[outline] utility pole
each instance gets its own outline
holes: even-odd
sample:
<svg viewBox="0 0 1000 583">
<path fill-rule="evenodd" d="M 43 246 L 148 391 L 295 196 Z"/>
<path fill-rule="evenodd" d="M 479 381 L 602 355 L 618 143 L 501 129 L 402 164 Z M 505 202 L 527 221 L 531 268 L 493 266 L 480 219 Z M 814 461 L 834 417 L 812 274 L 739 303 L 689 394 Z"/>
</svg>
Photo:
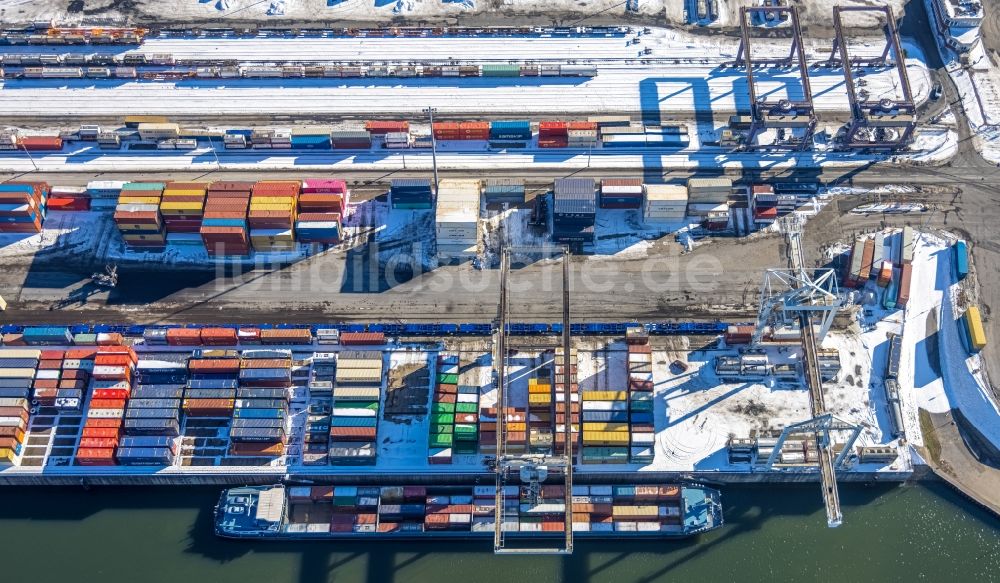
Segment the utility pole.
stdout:
<svg viewBox="0 0 1000 583">
<path fill-rule="evenodd" d="M 427 107 L 422 112 L 428 114 L 431 126 L 432 154 L 433 179 L 434 183 L 434 192 L 436 197 L 438 189 L 438 173 L 436 159 L 436 140 L 433 129 L 434 125 L 434 120 L 433 116 L 437 109 L 433 107 Z"/>
</svg>

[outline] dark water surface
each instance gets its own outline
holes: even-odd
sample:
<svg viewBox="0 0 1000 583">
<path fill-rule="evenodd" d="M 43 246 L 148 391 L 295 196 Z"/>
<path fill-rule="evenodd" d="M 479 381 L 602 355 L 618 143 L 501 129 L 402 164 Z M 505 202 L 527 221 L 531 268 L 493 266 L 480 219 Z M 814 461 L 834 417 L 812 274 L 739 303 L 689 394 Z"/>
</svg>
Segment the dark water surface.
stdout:
<svg viewBox="0 0 1000 583">
<path fill-rule="evenodd" d="M 289 542 L 242 542 L 217 539 L 212 533 L 211 512 L 219 494 L 218 488 L 97 488 L 93 489 L 1 488 L 0 529 L 6 541 L 1 580 L 14 582 L 191 583 L 303 582 L 440 583 L 616 582 L 805 581 L 854 582 L 924 581 L 954 583 L 1000 581 L 1000 521 L 942 485 L 841 487 L 845 522 L 839 529 L 827 529 L 818 487 L 730 487 L 722 489 L 727 525 L 714 533 L 680 541 L 579 541 L 572 557 L 494 557 L 491 540 L 464 542 L 438 541 L 395 543 Z"/>
</svg>

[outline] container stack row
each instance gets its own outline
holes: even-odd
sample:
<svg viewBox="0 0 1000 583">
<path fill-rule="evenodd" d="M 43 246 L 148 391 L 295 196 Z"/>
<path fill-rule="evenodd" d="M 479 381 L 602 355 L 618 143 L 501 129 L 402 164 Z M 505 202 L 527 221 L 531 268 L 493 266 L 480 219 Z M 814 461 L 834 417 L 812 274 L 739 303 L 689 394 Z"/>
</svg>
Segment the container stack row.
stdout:
<svg viewBox="0 0 1000 583">
<path fill-rule="evenodd" d="M 295 226 L 296 235 L 299 242 L 318 244 L 338 244 L 342 237 L 342 227 L 341 222 L 348 196 L 348 190 L 344 180 L 320 179 L 303 180 L 301 192 L 298 199 L 298 214 Z"/>
<path fill-rule="evenodd" d="M 679 531 L 682 525 L 681 492 L 678 486 L 573 486 L 573 531 L 578 532 L 642 532 Z"/>
<path fill-rule="evenodd" d="M 336 352 L 318 352 L 313 354 L 308 385 L 310 399 L 308 408 L 303 448 L 302 461 L 304 465 L 327 465 L 329 461 L 330 430 L 332 423 L 332 398 L 336 367 Z"/>
<path fill-rule="evenodd" d="M 637 338 L 627 343 L 629 416 L 629 461 L 634 464 L 651 464 L 654 458 L 655 432 L 653 413 L 653 387 L 654 389 L 651 347 L 648 343 L 648 338 Z"/>
<path fill-rule="evenodd" d="M 497 204 L 501 203 L 518 204 L 523 203 L 526 199 L 524 181 L 520 179 L 500 178 L 498 179 L 486 179 L 483 184 L 482 194 L 486 204 Z"/>
<path fill-rule="evenodd" d="M 485 141 L 490 139 L 490 122 L 437 122 L 433 124 L 432 129 L 433 135 L 436 140 L 453 141 Z"/>
<path fill-rule="evenodd" d="M 715 231 L 726 229 L 729 225 L 730 216 L 729 199 L 733 192 L 733 185 L 731 180 L 726 178 L 690 178 L 687 185 L 688 197 L 688 203 L 687 214 L 699 219 L 704 228 Z"/>
<path fill-rule="evenodd" d="M 284 455 L 286 439 L 286 421 L 288 410 L 288 390 L 292 383 L 292 363 L 290 351 L 261 349 L 244 351 L 239 364 L 239 384 L 233 409 L 233 415 L 230 431 L 230 455 L 239 456 L 276 458 Z"/>
<path fill-rule="evenodd" d="M 75 455 L 76 465 L 97 466 L 116 465 L 116 452 L 124 423 L 125 410 L 130 396 L 137 355 L 131 347 L 123 346 L 97 346 L 92 375 L 94 389 L 89 398 L 81 439 Z"/>
<path fill-rule="evenodd" d="M 594 226 L 596 218 L 597 196 L 593 179 L 585 178 L 572 178 L 568 179 L 555 179 L 553 189 L 553 240 L 557 242 L 592 243 L 594 239 Z"/>
<path fill-rule="evenodd" d="M 40 232 L 46 215 L 50 188 L 47 182 L 8 182 L 0 185 L 0 233 L 26 233 L 30 234 Z"/>
<path fill-rule="evenodd" d="M 553 450 L 553 386 L 547 374 L 542 378 L 535 377 L 528 379 L 528 398 L 527 433 L 529 453 L 549 454 Z"/>
<path fill-rule="evenodd" d="M 518 501 L 517 516 L 519 532 L 547 532 L 560 533 L 564 531 L 566 523 L 565 485 L 557 484 L 542 485 L 540 495 L 536 497 L 528 487 L 520 487 L 518 494 Z M 505 494 L 505 502 L 504 517 L 508 516 L 507 498 Z"/>
<path fill-rule="evenodd" d="M 186 247 L 199 246 L 203 244 L 199 233 L 202 223 L 208 183 L 200 182 L 168 182 L 164 188 L 160 204 L 160 209 L 166 234 L 166 240 L 168 244 Z"/>
<path fill-rule="evenodd" d="M 554 360 L 555 383 L 552 388 L 554 396 L 555 426 L 555 433 L 553 439 L 553 446 L 556 453 L 561 455 L 565 450 L 565 425 L 569 422 L 573 441 L 574 451 L 579 443 L 581 424 L 581 405 L 577 371 L 578 354 L 576 348 L 571 348 L 570 355 L 570 367 L 568 380 L 570 392 L 570 404 L 566 406 L 563 379 L 565 368 L 565 353 L 563 347 L 559 346 L 555 349 Z"/>
<path fill-rule="evenodd" d="M 480 387 L 474 382 L 468 382 L 470 374 L 475 375 L 475 371 L 458 372 L 456 377 L 449 376 L 445 381 L 457 380 L 457 397 L 455 407 L 455 440 L 453 449 L 455 455 L 475 455 L 479 450 L 479 409 Z"/>
<path fill-rule="evenodd" d="M 16 349 L 0 352 L 0 467 L 14 464 L 17 458 L 21 454 L 29 421 L 29 397 L 33 381 L 39 371 L 39 365 L 43 351 L 35 349 Z"/>
<path fill-rule="evenodd" d="M 429 210 L 433 207 L 434 199 L 431 182 L 426 179 L 395 179 L 391 181 L 390 194 L 390 203 L 392 209 L 417 210 Z"/>
<path fill-rule="evenodd" d="M 310 506 L 330 507 L 330 524 L 313 523 L 298 525 L 292 524 L 289 528 L 304 528 L 308 532 L 361 533 L 375 533 L 378 514 L 379 488 L 368 486 L 307 486 L 303 487 L 292 487 L 289 491 L 289 501 L 293 506 L 304 503 Z"/>
<path fill-rule="evenodd" d="M 207 191 L 203 217 L 199 232 L 203 244 L 210 257 L 243 257 L 249 255 L 251 249 L 247 217 L 253 185 L 253 182 L 229 181 L 219 181 L 210 184 Z"/>
<path fill-rule="evenodd" d="M 581 454 L 581 459 L 584 464 L 613 464 L 626 463 L 628 458 L 629 433 L 628 414 L 628 392 L 620 390 L 596 390 L 581 392 L 583 428 Z"/>
<path fill-rule="evenodd" d="M 644 190 L 642 178 L 614 178 L 612 179 L 602 179 L 600 189 L 600 207 L 608 209 L 638 209 L 642 207 Z"/>
<path fill-rule="evenodd" d="M 329 453 L 330 463 L 338 465 L 373 465 L 376 461 L 378 424 L 381 392 L 383 384 L 383 354 L 379 351 L 343 351 L 338 354 L 336 373 L 333 391 L 333 407 L 331 420 Z"/>
<path fill-rule="evenodd" d="M 683 221 L 687 215 L 688 191 L 684 185 L 662 184 L 646 184 L 644 188 L 643 217 L 647 222 L 668 222 Z"/>
<path fill-rule="evenodd" d="M 141 357 L 137 364 L 135 381 L 126 410 L 124 430 L 116 455 L 122 465 L 150 465 L 163 466 L 172 464 L 176 452 L 175 439 L 180 433 L 181 402 L 184 389 L 189 379 L 189 360 L 187 354 L 166 354 L 153 357 Z"/>
<path fill-rule="evenodd" d="M 282 252 L 293 251 L 296 247 L 294 235 L 294 226 L 297 207 L 297 199 L 300 193 L 301 181 L 261 181 L 253 185 L 248 218 L 251 242 L 255 250 L 263 252 Z"/>
<path fill-rule="evenodd" d="M 457 403 L 458 393 L 459 357 L 455 355 L 439 355 L 437 362 L 437 374 L 434 393 L 432 399 L 430 414 L 428 451 L 428 463 L 433 464 L 452 464 L 455 441 L 455 407 Z"/>
<path fill-rule="evenodd" d="M 505 120 L 490 122 L 489 137 L 489 142 L 491 147 L 500 148 L 525 148 L 532 139 L 532 131 L 530 122 L 526 120 Z"/>
<path fill-rule="evenodd" d="M 160 208 L 165 184 L 156 182 L 130 182 L 122 185 L 114 213 L 114 220 L 126 246 L 137 251 L 161 251 L 167 243 L 165 227 Z"/>
<path fill-rule="evenodd" d="M 438 255 L 445 259 L 463 259 L 476 255 L 479 236 L 479 228 L 481 188 L 481 181 L 475 180 L 445 179 L 440 181 L 437 196 L 435 223 L 436 238 Z"/>
</svg>

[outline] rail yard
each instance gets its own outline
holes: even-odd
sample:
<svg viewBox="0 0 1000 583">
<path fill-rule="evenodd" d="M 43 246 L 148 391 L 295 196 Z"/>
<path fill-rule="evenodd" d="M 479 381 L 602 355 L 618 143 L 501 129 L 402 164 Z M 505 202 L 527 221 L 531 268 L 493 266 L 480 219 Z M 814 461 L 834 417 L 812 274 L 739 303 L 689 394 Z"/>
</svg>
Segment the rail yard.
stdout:
<svg viewBox="0 0 1000 583">
<path fill-rule="evenodd" d="M 937 0 L 918 10 L 945 24 L 923 31 L 888 7 L 824 6 L 824 27 L 785 2 L 744 3 L 720 24 L 717 2 L 707 2 L 697 25 L 677 27 L 633 9 L 619 24 L 518 26 L 441 25 L 272 27 L 100 26 L 39 21 L 0 28 L 0 483 L 6 486 L 225 486 L 213 514 L 214 534 L 234 540 L 492 540 L 496 554 L 570 554 L 579 540 L 696 538 L 722 527 L 728 485 L 813 483 L 831 528 L 853 519 L 842 507 L 837 483 L 909 482 L 938 475 L 984 507 L 999 511 L 1000 410 L 989 374 L 998 365 L 991 305 L 997 305 L 996 166 L 989 162 L 990 129 L 974 123 L 958 64 L 975 69 Z"/>
</svg>

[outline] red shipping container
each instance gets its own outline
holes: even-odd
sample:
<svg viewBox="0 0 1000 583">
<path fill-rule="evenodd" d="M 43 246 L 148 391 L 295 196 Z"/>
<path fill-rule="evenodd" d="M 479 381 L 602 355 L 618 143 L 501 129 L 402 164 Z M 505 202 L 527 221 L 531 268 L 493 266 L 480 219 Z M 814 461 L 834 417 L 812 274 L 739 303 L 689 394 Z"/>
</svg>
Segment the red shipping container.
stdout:
<svg viewBox="0 0 1000 583">
<path fill-rule="evenodd" d="M 195 328 L 171 328 L 167 330 L 166 338 L 168 345 L 200 345 L 201 341 L 201 337 L 200 330 Z"/>
<path fill-rule="evenodd" d="M 118 443 L 117 438 L 107 438 L 85 437 L 80 440 L 80 448 L 112 448 L 117 447 Z"/>
<path fill-rule="evenodd" d="M 249 193 L 252 189 L 255 183 L 251 181 L 217 181 L 209 184 L 208 189 L 209 193 Z"/>
<path fill-rule="evenodd" d="M 75 460 L 78 465 L 97 466 L 107 466 L 116 465 L 114 457 L 115 448 L 102 448 L 98 449 L 92 448 L 79 448 L 76 453 Z"/>
<path fill-rule="evenodd" d="M 57 136 L 26 136 L 18 139 L 19 146 L 25 150 L 32 151 L 56 151 L 61 150 L 63 146 L 63 142 L 61 138 Z"/>
<path fill-rule="evenodd" d="M 37 379 L 33 381 L 33 388 L 38 389 L 54 389 L 58 388 L 59 381 L 56 379 Z"/>
<path fill-rule="evenodd" d="M 85 211 L 90 209 L 90 198 L 50 197 L 47 202 L 47 207 L 49 211 Z"/>
<path fill-rule="evenodd" d="M 124 345 L 124 338 L 122 334 L 118 333 L 106 333 L 104 334 L 98 334 L 98 345 L 106 346 L 115 345 Z"/>
<path fill-rule="evenodd" d="M 331 427 L 330 434 L 332 439 L 344 441 L 373 441 L 376 437 L 376 428 L 372 427 Z"/>
<path fill-rule="evenodd" d="M 118 440 L 120 433 L 120 428 L 116 427 L 114 428 L 110 428 L 88 427 L 83 430 L 82 435 L 83 438 L 101 438 Z"/>
<path fill-rule="evenodd" d="M 64 379 L 59 381 L 58 389 L 66 390 L 77 389 L 82 390 L 87 388 L 88 381 L 84 379 L 74 379 L 68 380 Z"/>
<path fill-rule="evenodd" d="M 374 135 L 382 135 L 388 133 L 409 132 L 409 121 L 391 121 L 371 120 L 365 122 L 365 129 L 370 133 Z"/>
<path fill-rule="evenodd" d="M 345 332 L 340 335 L 340 343 L 343 345 L 380 345 L 385 344 L 385 337 L 384 333 L 378 332 Z"/>
<path fill-rule="evenodd" d="M 99 400 L 118 400 L 124 402 L 129 396 L 131 392 L 127 389 L 94 389 L 93 392 L 92 397 Z"/>
<path fill-rule="evenodd" d="M 95 366 L 127 366 L 134 363 L 132 359 L 128 354 L 99 354 L 94 359 Z"/>
<path fill-rule="evenodd" d="M 192 372 L 210 374 L 235 373 L 239 371 L 240 367 L 240 360 L 235 358 L 227 359 L 191 359 L 188 364 L 189 370 Z M 235 345 L 235 334 L 233 343 Z"/>
<path fill-rule="evenodd" d="M 568 147 L 568 140 L 565 138 L 539 138 L 538 142 L 538 146 L 542 148 L 564 148 Z"/>
<path fill-rule="evenodd" d="M 40 360 L 44 361 L 47 360 L 60 360 L 64 359 L 65 351 L 61 350 L 42 350 L 40 354 Z"/>
<path fill-rule="evenodd" d="M 62 365 L 62 361 L 60 357 L 60 359 L 50 359 L 40 360 L 37 367 L 38 370 L 60 370 Z"/>
<path fill-rule="evenodd" d="M 84 424 L 84 428 L 120 428 L 122 424 L 122 420 L 118 418 L 87 418 Z"/>
<path fill-rule="evenodd" d="M 92 399 L 89 404 L 90 409 L 124 409 L 127 401 L 126 399 Z"/>
<path fill-rule="evenodd" d="M 568 121 L 567 124 L 567 130 L 595 130 L 598 128 L 598 124 L 596 122 L 584 121 Z"/>
</svg>

